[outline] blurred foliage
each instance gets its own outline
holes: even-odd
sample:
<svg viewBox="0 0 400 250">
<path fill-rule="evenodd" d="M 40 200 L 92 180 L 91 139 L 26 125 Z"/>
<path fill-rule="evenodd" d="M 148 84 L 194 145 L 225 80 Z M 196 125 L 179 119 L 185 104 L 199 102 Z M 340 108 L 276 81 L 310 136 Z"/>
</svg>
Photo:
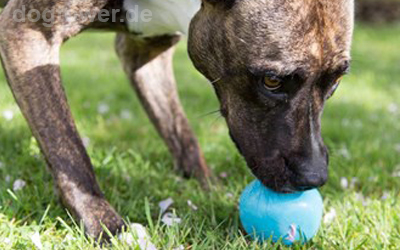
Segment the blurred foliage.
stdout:
<svg viewBox="0 0 400 250">
<path fill-rule="evenodd" d="M 357 20 L 370 23 L 389 23 L 400 22 L 400 0 L 356 0 L 356 14 Z"/>
</svg>

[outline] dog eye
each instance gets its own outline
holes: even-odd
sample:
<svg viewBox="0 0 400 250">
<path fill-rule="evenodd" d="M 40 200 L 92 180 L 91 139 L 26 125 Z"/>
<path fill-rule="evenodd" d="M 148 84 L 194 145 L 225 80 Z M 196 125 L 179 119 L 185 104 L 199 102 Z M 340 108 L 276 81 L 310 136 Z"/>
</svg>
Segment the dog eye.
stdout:
<svg viewBox="0 0 400 250">
<path fill-rule="evenodd" d="M 267 90 L 272 91 L 279 89 L 282 85 L 281 81 L 280 80 L 273 77 L 266 76 L 265 78 L 264 76 L 264 85 Z"/>
</svg>

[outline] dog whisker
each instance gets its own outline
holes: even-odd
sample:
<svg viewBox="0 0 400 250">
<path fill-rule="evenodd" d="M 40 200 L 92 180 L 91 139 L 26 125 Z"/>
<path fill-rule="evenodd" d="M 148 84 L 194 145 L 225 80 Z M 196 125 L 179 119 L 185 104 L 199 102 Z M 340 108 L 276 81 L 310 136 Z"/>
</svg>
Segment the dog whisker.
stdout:
<svg viewBox="0 0 400 250">
<path fill-rule="evenodd" d="M 221 117 L 222 119 L 222 115 L 219 115 L 219 116 L 214 119 L 214 121 L 209 125 L 213 126 Z"/>
<path fill-rule="evenodd" d="M 212 111 L 199 116 L 199 118 L 203 118 L 208 116 L 216 114 L 220 114 L 221 110 L 219 108 L 218 110 Z"/>
<path fill-rule="evenodd" d="M 214 85 L 216 83 L 222 80 L 222 77 L 220 77 L 210 82 L 210 84 Z"/>
</svg>

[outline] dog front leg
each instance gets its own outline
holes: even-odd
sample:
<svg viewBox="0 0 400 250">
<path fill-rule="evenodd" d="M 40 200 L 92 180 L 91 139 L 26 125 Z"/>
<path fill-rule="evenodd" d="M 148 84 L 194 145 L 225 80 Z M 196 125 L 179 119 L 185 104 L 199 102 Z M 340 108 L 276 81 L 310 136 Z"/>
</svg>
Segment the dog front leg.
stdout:
<svg viewBox="0 0 400 250">
<path fill-rule="evenodd" d="M 179 37 L 175 36 L 169 36 L 154 38 L 146 40 L 138 40 L 127 34 L 119 34 L 116 41 L 116 48 L 125 70 L 145 109 L 148 115 L 168 147 L 175 160 L 176 167 L 183 172 L 186 177 L 194 176 L 200 180 L 205 184 L 210 176 L 210 172 L 206 164 L 201 150 L 184 112 L 179 99 L 173 72 L 172 61 L 174 50 L 174 45 L 179 41 Z"/>
<path fill-rule="evenodd" d="M 59 50 L 62 43 L 65 38 L 79 31 L 81 25 L 45 28 L 39 23 L 15 23 L 11 17 L 14 9 L 21 7 L 25 3 L 28 8 L 37 3 L 37 8 L 46 7 L 45 1 L 21 1 L 15 0 L 10 2 L 0 17 L 0 53 L 9 84 L 15 98 L 30 126 L 32 133 L 38 141 L 45 157 L 54 180 L 55 185 L 63 202 L 79 221 L 83 222 L 87 234 L 96 238 L 100 236 L 103 231 L 102 224 L 114 233 L 123 226 L 123 221 L 105 199 L 97 183 L 90 160 L 86 152 L 73 120 L 61 83 L 59 61 Z M 57 6 L 61 8 L 69 1 L 65 1 L 58 4 L 47 6 Z"/>
</svg>

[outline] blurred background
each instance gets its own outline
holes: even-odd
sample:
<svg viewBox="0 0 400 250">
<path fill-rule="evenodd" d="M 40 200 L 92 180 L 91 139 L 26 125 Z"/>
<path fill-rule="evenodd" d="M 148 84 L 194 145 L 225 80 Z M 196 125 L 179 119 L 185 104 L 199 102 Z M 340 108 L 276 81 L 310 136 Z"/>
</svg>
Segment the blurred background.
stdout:
<svg viewBox="0 0 400 250">
<path fill-rule="evenodd" d="M 356 0 L 356 8 L 357 18 L 359 21 L 371 23 L 386 23 L 399 22 L 400 14 L 400 0 Z"/>
</svg>

